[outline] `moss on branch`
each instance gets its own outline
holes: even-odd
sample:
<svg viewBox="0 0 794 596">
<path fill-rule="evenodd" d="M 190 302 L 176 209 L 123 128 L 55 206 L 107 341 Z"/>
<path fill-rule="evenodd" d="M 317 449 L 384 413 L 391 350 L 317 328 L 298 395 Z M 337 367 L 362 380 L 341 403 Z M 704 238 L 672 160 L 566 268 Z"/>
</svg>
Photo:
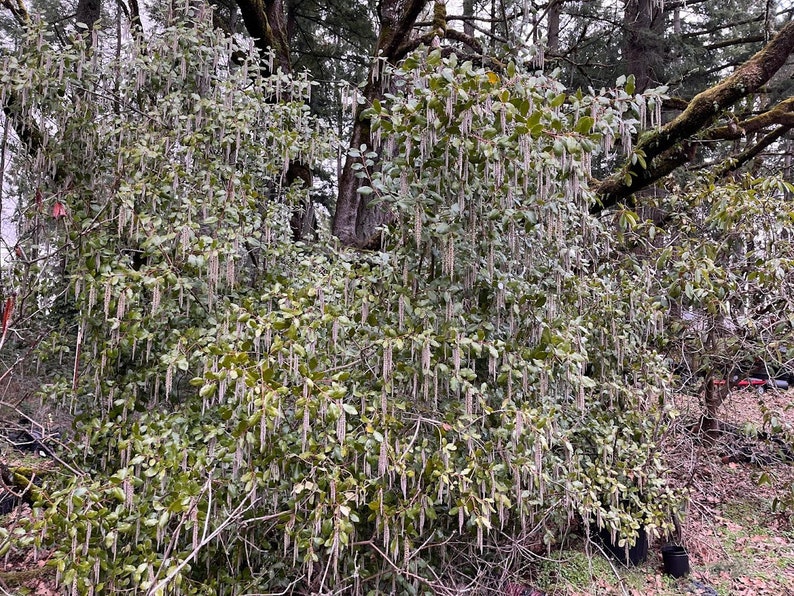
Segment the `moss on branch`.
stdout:
<svg viewBox="0 0 794 596">
<path fill-rule="evenodd" d="M 632 195 L 639 190 L 650 185 L 694 157 L 691 142 L 696 134 L 714 123 L 724 110 L 746 96 L 756 92 L 783 66 L 794 49 L 794 21 L 789 23 L 762 49 L 724 80 L 694 97 L 683 112 L 663 127 L 642 138 L 636 148 L 645 154 L 645 167 L 639 162 L 634 164 L 627 162 L 620 171 L 601 182 L 597 189 L 600 200 L 591 210 L 595 214 L 624 201 L 633 206 Z"/>
</svg>

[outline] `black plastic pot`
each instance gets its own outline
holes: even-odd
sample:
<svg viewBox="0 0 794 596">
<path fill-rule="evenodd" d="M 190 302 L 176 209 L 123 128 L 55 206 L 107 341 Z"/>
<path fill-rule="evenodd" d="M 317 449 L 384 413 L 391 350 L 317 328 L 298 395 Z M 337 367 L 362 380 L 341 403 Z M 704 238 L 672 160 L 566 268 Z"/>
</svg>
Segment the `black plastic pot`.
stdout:
<svg viewBox="0 0 794 596">
<path fill-rule="evenodd" d="M 631 548 L 627 549 L 612 542 L 611 533 L 607 528 L 599 530 L 599 537 L 606 550 L 618 561 L 627 566 L 640 564 L 646 560 L 649 546 L 647 533 L 644 529 L 640 529 L 636 538 L 635 544 Z"/>
<path fill-rule="evenodd" d="M 673 545 L 668 545 L 661 548 L 664 567 L 664 572 L 676 578 L 682 577 L 688 574 L 690 570 L 688 555 L 683 546 Z"/>
</svg>

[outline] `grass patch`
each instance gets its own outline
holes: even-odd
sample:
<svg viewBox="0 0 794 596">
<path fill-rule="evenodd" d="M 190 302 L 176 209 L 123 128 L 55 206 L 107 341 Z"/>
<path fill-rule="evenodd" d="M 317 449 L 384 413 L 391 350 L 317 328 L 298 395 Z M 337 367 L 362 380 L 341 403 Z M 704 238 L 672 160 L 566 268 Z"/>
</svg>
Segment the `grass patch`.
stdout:
<svg viewBox="0 0 794 596">
<path fill-rule="evenodd" d="M 563 549 L 555 552 L 538 566 L 534 582 L 536 586 L 548 594 L 557 596 L 601 594 L 648 594 L 649 584 L 654 586 L 658 589 L 651 593 L 668 596 L 684 592 L 666 591 L 675 587 L 675 580 L 662 576 L 657 569 L 659 564 L 657 551 L 649 552 L 649 559 L 644 563 L 635 567 L 627 567 L 603 554 L 597 546 L 591 546 L 589 553 L 585 551 L 583 539 Z"/>
</svg>

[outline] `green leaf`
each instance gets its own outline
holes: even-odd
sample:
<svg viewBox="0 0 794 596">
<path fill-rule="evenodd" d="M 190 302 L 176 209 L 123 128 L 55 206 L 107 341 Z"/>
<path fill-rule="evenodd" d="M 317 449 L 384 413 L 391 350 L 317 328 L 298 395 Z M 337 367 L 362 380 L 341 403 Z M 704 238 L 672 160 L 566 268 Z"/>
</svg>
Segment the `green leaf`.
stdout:
<svg viewBox="0 0 794 596">
<path fill-rule="evenodd" d="M 635 90 L 635 77 L 633 74 L 629 74 L 625 81 L 625 90 L 629 95 L 633 95 Z"/>
<path fill-rule="evenodd" d="M 589 134 L 594 124 L 594 119 L 589 116 L 585 116 L 578 119 L 574 127 L 575 132 L 582 134 Z"/>
</svg>

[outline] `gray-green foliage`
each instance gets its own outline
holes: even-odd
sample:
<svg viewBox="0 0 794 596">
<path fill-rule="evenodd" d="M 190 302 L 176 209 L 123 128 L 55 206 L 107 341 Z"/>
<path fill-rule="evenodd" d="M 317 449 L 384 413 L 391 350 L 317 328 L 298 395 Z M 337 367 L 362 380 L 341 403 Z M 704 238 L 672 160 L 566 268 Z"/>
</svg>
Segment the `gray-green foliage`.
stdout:
<svg viewBox="0 0 794 596">
<path fill-rule="evenodd" d="M 21 189 L 38 200 L 20 206 L 30 237 L 68 254 L 62 265 L 70 285 L 68 296 L 79 310 L 77 338 L 105 338 L 103 345 L 89 344 L 85 368 L 78 369 L 81 384 L 106 411 L 115 407 L 115 393 L 140 392 L 147 404 L 179 391 L 180 374 L 186 370 L 192 342 L 209 342 L 207 337 L 187 337 L 223 312 L 223 300 L 230 290 L 253 283 L 266 265 L 262 247 L 285 240 L 283 224 L 297 193 L 283 187 L 283 174 L 290 160 L 316 160 L 328 155 L 328 145 L 303 102 L 311 90 L 308 81 L 274 77 L 267 80 L 246 69 L 230 69 L 229 58 L 235 44 L 204 28 L 188 28 L 184 22 L 171 27 L 141 47 L 136 41 L 118 61 L 87 53 L 78 40 L 63 51 L 53 48 L 36 32 L 21 59 L 7 59 L 8 84 L 25 102 L 17 120 L 46 116 L 47 135 L 18 180 Z M 288 90 L 293 101 L 269 101 Z M 56 217 L 55 204 L 66 206 L 67 217 Z M 48 235 L 38 228 L 51 227 L 54 218 L 56 229 Z M 249 261 L 256 261 L 260 270 L 250 271 Z"/>
<path fill-rule="evenodd" d="M 636 269 L 622 270 L 606 257 L 611 234 L 585 212 L 593 197 L 587 185 L 592 160 L 606 157 L 615 137 L 628 136 L 660 99 L 634 96 L 621 89 L 594 96 L 567 94 L 556 80 L 519 74 L 510 66 L 504 75 L 474 69 L 471 64 L 444 60 L 434 51 L 423 65 L 407 60 L 403 82 L 411 87 L 410 94 L 390 97 L 388 109 L 376 104 L 372 110 L 390 165 L 371 181 L 373 191 L 396 206 L 401 220 L 395 231 L 405 284 L 411 288 L 410 300 L 430 298 L 437 306 L 423 308 L 423 330 L 434 329 L 443 336 L 471 338 L 472 348 L 465 342 L 461 379 L 449 378 L 447 394 L 458 418 L 477 420 L 484 413 L 503 410 L 499 428 L 509 428 L 544 412 L 553 423 L 547 446 L 564 445 L 563 453 L 547 453 L 551 461 L 534 467 L 552 470 L 549 478 L 568 477 L 559 500 L 588 518 L 607 515 L 603 507 L 635 500 L 640 509 L 648 507 L 648 523 L 659 522 L 652 505 L 640 505 L 645 489 L 642 478 L 633 483 L 631 471 L 656 466 L 650 449 L 655 406 L 662 402 L 663 381 L 655 354 L 647 349 L 648 339 L 656 334 L 663 315 L 652 296 L 652 281 Z M 517 474 L 511 481 L 545 490 L 543 473 L 533 479 Z M 515 506 L 531 517 L 538 514 L 527 501 L 519 500 Z M 421 380 L 435 387 L 437 372 Z M 587 362 L 593 373 L 585 376 Z"/>
<path fill-rule="evenodd" d="M 740 179 L 717 184 L 707 177 L 660 200 L 660 204 L 670 215 L 666 228 L 657 230 L 648 222 L 631 233 L 646 248 L 648 257 L 637 265 L 651 272 L 666 306 L 680 316 L 671 320 L 672 351 L 685 358 L 693 371 L 724 379 L 741 364 L 746 372 L 754 359 L 761 359 L 776 371 L 778 367 L 790 368 L 792 355 L 787 352 L 792 340 L 791 296 L 794 289 L 789 271 L 794 263 L 794 246 L 789 228 L 792 213 L 785 198 L 792 192 L 792 185 L 778 177 L 760 178 L 746 175 Z M 698 384 L 689 384 L 688 390 L 699 390 Z"/>
<path fill-rule="evenodd" d="M 616 90 L 595 96 L 567 95 L 555 80 L 510 69 L 499 75 L 432 53 L 415 55 L 392 78 L 406 92 L 373 106 L 372 115 L 386 150 L 382 173 L 360 170 L 372 183 L 361 190 L 394 209 L 388 252 L 361 254 L 290 242 L 288 220 L 297 190 L 282 188 L 282 175 L 290 159 L 315 164 L 328 155 L 327 135 L 306 112 L 307 81 L 231 69 L 227 58 L 236 47 L 211 31 L 200 8 L 145 42 L 130 43 L 119 62 L 86 52 L 78 44 L 58 51 L 34 33 L 20 57 L 7 62 L 2 87 L 24 95 L 22 116 L 48 117 L 48 139 L 30 161 L 19 163 L 19 188 L 40 191 L 43 207 L 32 201 L 26 214 L 56 252 L 75 326 L 53 342 L 72 346 L 73 371 L 48 389 L 76 408 L 74 464 L 85 473 L 48 485 L 27 539 L 52 548 L 60 579 L 71 593 L 240 593 L 264 591 L 428 592 L 465 581 L 491 582 L 502 574 L 500 550 L 520 535 L 549 542 L 577 515 L 610 528 L 630 542 L 638 526 L 663 526 L 676 496 L 664 486 L 656 442 L 663 413 L 665 379 L 659 358 L 646 347 L 662 316 L 642 270 L 614 268 L 608 256 L 612 233 L 588 215 L 590 162 L 609 153 L 616 137 L 627 137 L 659 100 Z M 66 207 L 67 216 L 45 224 L 56 201 Z"/>
</svg>

